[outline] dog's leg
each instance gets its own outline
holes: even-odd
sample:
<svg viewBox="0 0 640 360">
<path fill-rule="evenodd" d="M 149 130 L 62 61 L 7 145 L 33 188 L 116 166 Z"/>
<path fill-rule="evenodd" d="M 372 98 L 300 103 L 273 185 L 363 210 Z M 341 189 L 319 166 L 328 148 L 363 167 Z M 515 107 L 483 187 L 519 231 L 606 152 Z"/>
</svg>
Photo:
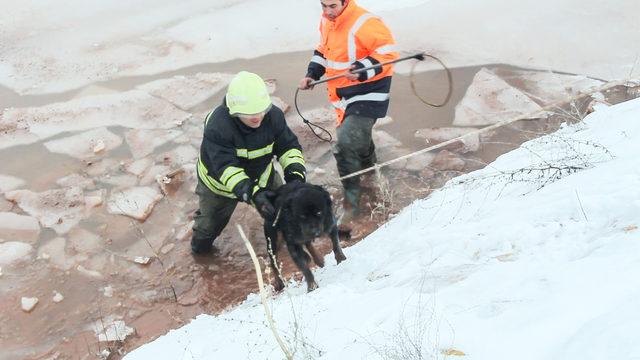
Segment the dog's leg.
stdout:
<svg viewBox="0 0 640 360">
<path fill-rule="evenodd" d="M 312 258 L 316 265 L 322 268 L 325 266 L 323 257 L 319 254 L 318 253 L 311 242 L 307 243 L 305 246 Z"/>
<path fill-rule="evenodd" d="M 317 283 L 316 283 L 313 275 L 308 266 L 305 256 L 304 249 L 299 245 L 293 244 L 287 241 L 287 246 L 291 256 L 294 262 L 297 266 L 302 272 L 307 284 L 307 289 L 309 293 L 319 287 Z"/>
<path fill-rule="evenodd" d="M 277 263 L 277 256 L 276 256 L 278 249 L 278 231 L 270 224 L 265 223 L 264 228 L 265 236 L 267 244 L 267 250 L 270 261 L 270 266 L 275 277 L 274 282 L 274 288 L 276 292 L 280 292 L 284 288 L 284 284 L 280 270 Z"/>
<path fill-rule="evenodd" d="M 334 256 L 337 263 L 338 264 L 343 261 L 347 259 L 343 252 L 339 243 L 338 230 L 337 226 L 334 226 L 331 231 L 330 234 L 331 239 L 332 243 Z"/>
</svg>

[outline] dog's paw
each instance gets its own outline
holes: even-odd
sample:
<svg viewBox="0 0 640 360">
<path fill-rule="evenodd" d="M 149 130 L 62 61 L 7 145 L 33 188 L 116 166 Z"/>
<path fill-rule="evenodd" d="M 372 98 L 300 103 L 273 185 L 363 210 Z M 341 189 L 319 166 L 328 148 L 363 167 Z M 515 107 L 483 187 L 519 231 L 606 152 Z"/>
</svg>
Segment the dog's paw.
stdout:
<svg viewBox="0 0 640 360">
<path fill-rule="evenodd" d="M 310 292 L 318 288 L 320 286 L 314 281 L 312 282 L 307 284 L 307 292 Z"/>
<path fill-rule="evenodd" d="M 274 281 L 273 286 L 275 292 L 277 293 L 281 292 L 284 288 L 284 283 L 279 279 L 278 279 Z"/>
<path fill-rule="evenodd" d="M 335 254 L 335 259 L 337 263 L 338 264 L 340 264 L 342 261 L 346 260 L 346 256 L 341 252 Z"/>
</svg>

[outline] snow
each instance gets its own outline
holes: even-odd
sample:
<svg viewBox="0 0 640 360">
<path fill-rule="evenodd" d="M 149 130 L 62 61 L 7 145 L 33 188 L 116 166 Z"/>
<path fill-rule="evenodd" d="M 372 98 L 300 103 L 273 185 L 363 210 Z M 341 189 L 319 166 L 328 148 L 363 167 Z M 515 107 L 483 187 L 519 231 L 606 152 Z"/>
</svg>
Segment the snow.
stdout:
<svg viewBox="0 0 640 360">
<path fill-rule="evenodd" d="M 276 7 L 271 0 L 190 0 L 185 2 L 137 0 L 131 3 L 103 2 L 96 4 L 72 0 L 62 7 L 50 2 L 25 1 L 18 4 L 3 0 L 0 18 L 1 51 L 0 82 L 20 94 L 37 94 L 65 91 L 101 81 L 139 75 L 150 75 L 201 64 L 266 55 L 274 52 L 311 51 L 318 41 L 317 27 L 320 10 L 319 1 L 281 0 Z M 628 45 L 640 43 L 640 26 L 634 14 L 640 13 L 640 4 L 636 1 L 618 1 L 607 3 L 597 0 L 543 0 L 519 3 L 517 7 L 509 0 L 469 0 L 447 1 L 421 0 L 390 1 L 386 0 L 360 0 L 359 4 L 384 18 L 402 49 L 426 51 L 440 57 L 451 67 L 498 63 L 505 63 L 523 67 L 556 70 L 608 79 L 622 78 L 640 70 L 636 66 L 637 48 Z M 260 13 L 258 21 L 251 21 L 251 15 Z M 301 77 L 307 67 L 300 64 Z M 615 19 L 611 26 L 603 19 Z M 560 37 L 563 41 L 548 41 Z M 65 44 L 63 52 L 58 45 Z"/>
<path fill-rule="evenodd" d="M 640 273 L 640 246 L 637 215 L 640 211 L 640 169 L 636 155 L 640 147 L 640 123 L 636 122 L 640 109 L 640 98 L 594 112 L 580 124 L 565 127 L 557 132 L 525 143 L 522 147 L 504 155 L 484 169 L 454 179 L 427 198 L 415 202 L 363 241 L 344 250 L 349 259 L 338 266 L 329 258 L 325 268 L 314 270 L 320 289 L 307 294 L 302 283 L 289 283 L 285 292 L 268 300 L 279 331 L 289 348 L 297 347 L 296 359 L 312 353 L 320 359 L 383 359 L 406 350 L 411 341 L 425 358 L 460 352 L 470 359 L 628 359 L 640 356 L 636 335 L 640 330 L 637 287 L 632 286 Z M 243 358 L 279 359 L 284 358 L 266 323 L 258 295 L 252 293 L 242 304 L 217 316 L 200 315 L 191 322 L 126 355 L 125 359 L 178 359 Z M 534 170 L 541 165 L 569 168 L 573 166 L 583 169 L 562 173 L 559 178 Z"/>
</svg>

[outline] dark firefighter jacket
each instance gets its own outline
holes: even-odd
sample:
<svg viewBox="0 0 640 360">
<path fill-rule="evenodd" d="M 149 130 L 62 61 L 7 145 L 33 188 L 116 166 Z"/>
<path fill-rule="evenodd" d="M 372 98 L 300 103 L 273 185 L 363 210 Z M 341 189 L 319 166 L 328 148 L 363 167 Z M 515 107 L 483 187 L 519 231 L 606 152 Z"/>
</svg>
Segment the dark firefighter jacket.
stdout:
<svg viewBox="0 0 640 360">
<path fill-rule="evenodd" d="M 235 190 L 243 187 L 245 181 L 250 181 L 253 186 L 252 194 L 256 193 L 259 189 L 267 187 L 273 180 L 274 172 L 272 159 L 275 155 L 284 171 L 285 180 L 289 181 L 297 176 L 305 179 L 305 164 L 300 145 L 296 136 L 286 124 L 283 111 L 274 106 L 266 113 L 260 127 L 254 129 L 245 125 L 237 118 L 229 115 L 229 109 L 224 103 L 207 115 L 205 119 L 204 132 L 197 169 L 199 178 L 210 190 L 216 194 L 231 198 L 237 198 Z"/>
</svg>

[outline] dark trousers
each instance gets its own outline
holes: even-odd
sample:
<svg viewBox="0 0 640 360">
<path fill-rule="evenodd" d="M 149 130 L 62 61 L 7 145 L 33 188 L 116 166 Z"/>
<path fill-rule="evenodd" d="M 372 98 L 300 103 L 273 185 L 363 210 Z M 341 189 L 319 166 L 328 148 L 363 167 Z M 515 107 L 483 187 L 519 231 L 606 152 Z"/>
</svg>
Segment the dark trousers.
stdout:
<svg viewBox="0 0 640 360">
<path fill-rule="evenodd" d="M 214 241 L 220 234 L 227 225 L 238 203 L 238 200 L 215 194 L 209 189 L 199 180 L 195 191 L 199 198 L 199 209 L 195 211 L 194 218 L 193 232 L 191 244 L 193 252 L 198 254 L 210 252 Z M 283 182 L 279 174 L 275 173 L 269 189 L 274 190 L 281 186 Z"/>
<path fill-rule="evenodd" d="M 377 160 L 375 151 L 375 147 L 372 137 L 372 129 L 376 119 L 366 117 L 359 115 L 348 115 L 337 129 L 337 142 L 334 148 L 334 156 L 336 160 L 338 172 L 341 177 L 369 167 L 373 166 Z M 357 209 L 361 193 L 360 184 L 360 175 L 342 180 L 345 198 L 355 209 Z"/>
</svg>

